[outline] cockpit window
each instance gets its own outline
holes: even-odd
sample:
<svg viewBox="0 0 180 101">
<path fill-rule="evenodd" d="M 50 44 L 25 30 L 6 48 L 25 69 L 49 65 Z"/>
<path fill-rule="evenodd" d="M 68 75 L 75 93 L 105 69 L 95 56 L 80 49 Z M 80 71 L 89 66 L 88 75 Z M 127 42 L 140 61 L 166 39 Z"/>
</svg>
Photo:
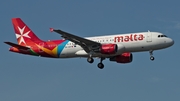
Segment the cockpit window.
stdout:
<svg viewBox="0 0 180 101">
<path fill-rule="evenodd" d="M 168 37 L 165 35 L 158 35 L 158 39 L 160 37 Z"/>
</svg>

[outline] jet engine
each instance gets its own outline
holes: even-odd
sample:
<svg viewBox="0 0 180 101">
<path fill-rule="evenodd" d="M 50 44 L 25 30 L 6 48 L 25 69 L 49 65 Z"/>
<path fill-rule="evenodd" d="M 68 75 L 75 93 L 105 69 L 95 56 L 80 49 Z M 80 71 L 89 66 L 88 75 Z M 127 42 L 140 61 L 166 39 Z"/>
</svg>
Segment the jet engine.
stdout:
<svg viewBox="0 0 180 101">
<path fill-rule="evenodd" d="M 116 61 L 118 63 L 128 63 L 132 62 L 133 58 L 133 55 L 129 52 L 125 52 L 127 53 L 123 53 L 123 54 L 112 57 L 108 60 L 112 61 Z"/>
<path fill-rule="evenodd" d="M 100 53 L 103 54 L 115 54 L 117 52 L 118 46 L 115 44 L 102 44 L 100 48 Z"/>
</svg>

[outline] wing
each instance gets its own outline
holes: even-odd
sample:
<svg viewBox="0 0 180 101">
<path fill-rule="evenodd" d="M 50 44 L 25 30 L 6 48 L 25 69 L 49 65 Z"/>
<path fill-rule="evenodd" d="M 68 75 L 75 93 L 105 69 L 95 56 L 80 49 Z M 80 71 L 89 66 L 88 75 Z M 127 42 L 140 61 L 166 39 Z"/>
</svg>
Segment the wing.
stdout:
<svg viewBox="0 0 180 101">
<path fill-rule="evenodd" d="M 10 42 L 3 42 L 11 46 L 19 49 L 26 50 L 30 49 L 30 48 L 23 46 Z"/>
<path fill-rule="evenodd" d="M 102 45 L 100 43 L 86 39 L 72 34 L 65 32 L 61 30 L 55 30 L 51 28 L 50 30 L 56 32 L 58 32 L 56 33 L 63 35 L 60 37 L 66 38 L 64 39 L 69 40 L 75 43 L 76 44 L 80 45 L 87 53 L 89 53 L 93 51 L 94 52 L 98 49 L 100 49 L 98 48 Z"/>
</svg>

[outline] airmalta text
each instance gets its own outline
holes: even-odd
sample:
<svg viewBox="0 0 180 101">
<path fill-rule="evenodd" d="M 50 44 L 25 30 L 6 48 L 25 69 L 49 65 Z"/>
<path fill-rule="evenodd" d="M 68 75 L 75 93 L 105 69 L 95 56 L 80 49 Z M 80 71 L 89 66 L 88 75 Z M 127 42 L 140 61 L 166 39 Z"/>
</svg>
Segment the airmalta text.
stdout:
<svg viewBox="0 0 180 101">
<path fill-rule="evenodd" d="M 144 40 L 144 35 L 142 34 L 137 34 L 139 35 L 135 34 L 129 34 L 131 35 L 122 36 L 118 36 L 114 37 L 114 42 L 124 42 L 135 41 L 139 41 Z"/>
</svg>

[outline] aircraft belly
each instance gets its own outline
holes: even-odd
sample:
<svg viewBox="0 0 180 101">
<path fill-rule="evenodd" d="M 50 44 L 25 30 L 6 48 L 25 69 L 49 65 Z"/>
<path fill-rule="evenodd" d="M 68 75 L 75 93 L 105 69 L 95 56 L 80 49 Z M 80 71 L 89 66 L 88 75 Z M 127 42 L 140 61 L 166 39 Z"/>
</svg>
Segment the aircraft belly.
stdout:
<svg viewBox="0 0 180 101">
<path fill-rule="evenodd" d="M 131 43 L 126 43 L 124 44 L 125 48 L 125 51 L 130 52 L 136 52 L 141 51 L 145 51 L 149 50 L 149 48 L 146 44 L 146 42 L 133 42 Z"/>
<path fill-rule="evenodd" d="M 154 50 L 163 49 L 164 47 L 163 46 L 163 42 L 159 42 L 159 40 L 157 41 L 158 40 L 154 40 L 150 42 L 141 42 L 127 43 L 123 44 L 125 47 L 125 51 L 132 52 L 138 52 L 145 51 Z"/>
</svg>

